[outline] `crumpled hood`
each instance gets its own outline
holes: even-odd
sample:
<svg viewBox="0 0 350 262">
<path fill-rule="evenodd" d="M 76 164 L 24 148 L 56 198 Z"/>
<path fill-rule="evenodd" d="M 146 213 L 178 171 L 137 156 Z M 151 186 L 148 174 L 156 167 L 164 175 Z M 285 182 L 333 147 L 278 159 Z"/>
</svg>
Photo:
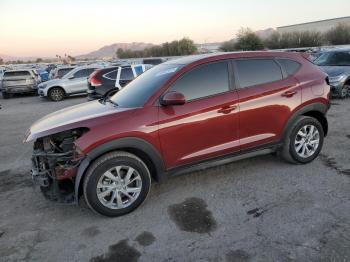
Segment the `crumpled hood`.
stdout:
<svg viewBox="0 0 350 262">
<path fill-rule="evenodd" d="M 98 101 L 92 101 L 69 107 L 55 112 L 47 115 L 35 122 L 27 131 L 25 135 L 24 142 L 28 142 L 38 138 L 46 136 L 64 131 L 75 128 L 82 127 L 86 127 L 83 122 L 103 116 L 114 114 L 118 113 L 123 111 L 130 110 L 130 108 L 121 108 L 117 107 L 110 103 L 102 104 Z"/>
<path fill-rule="evenodd" d="M 327 74 L 331 77 L 337 76 L 343 74 L 343 73 L 350 74 L 350 66 L 320 66 L 321 70 Z"/>
</svg>

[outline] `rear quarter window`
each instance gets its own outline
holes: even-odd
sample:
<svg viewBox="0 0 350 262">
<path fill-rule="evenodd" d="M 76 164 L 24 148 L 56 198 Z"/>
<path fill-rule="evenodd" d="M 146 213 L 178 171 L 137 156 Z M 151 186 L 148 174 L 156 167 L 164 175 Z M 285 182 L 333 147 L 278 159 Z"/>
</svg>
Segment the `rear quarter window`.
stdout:
<svg viewBox="0 0 350 262">
<path fill-rule="evenodd" d="M 277 60 L 285 70 L 288 75 L 288 76 L 293 75 L 298 71 L 301 66 L 301 64 L 293 60 L 287 59 L 277 59 Z"/>
<path fill-rule="evenodd" d="M 234 61 L 236 65 L 235 70 L 237 75 L 240 88 L 244 88 L 257 85 L 278 81 L 283 79 L 281 68 L 273 59 L 242 59 Z"/>
</svg>

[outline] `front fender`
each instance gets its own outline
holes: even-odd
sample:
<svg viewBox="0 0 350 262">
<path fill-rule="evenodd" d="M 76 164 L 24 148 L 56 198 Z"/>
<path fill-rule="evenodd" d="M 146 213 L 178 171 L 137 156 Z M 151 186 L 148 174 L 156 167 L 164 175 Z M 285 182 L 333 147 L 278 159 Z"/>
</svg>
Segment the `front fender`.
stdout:
<svg viewBox="0 0 350 262">
<path fill-rule="evenodd" d="M 147 155 L 152 162 L 155 169 L 155 177 L 157 181 L 162 181 L 166 179 L 164 162 L 160 154 L 156 148 L 145 140 L 135 137 L 128 138 L 122 138 L 111 141 L 101 145 L 95 148 L 87 154 L 85 158 L 79 166 L 75 180 L 75 199 L 77 203 L 81 190 L 81 185 L 86 171 L 92 162 L 99 157 L 106 153 L 117 150 L 132 150 L 132 149 L 140 151 Z"/>
</svg>

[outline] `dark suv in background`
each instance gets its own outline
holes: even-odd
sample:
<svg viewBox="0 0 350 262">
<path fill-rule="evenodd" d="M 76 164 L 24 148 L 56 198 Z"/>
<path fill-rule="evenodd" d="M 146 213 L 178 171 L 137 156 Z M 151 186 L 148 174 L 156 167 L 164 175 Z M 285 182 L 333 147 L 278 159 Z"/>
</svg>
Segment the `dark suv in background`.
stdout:
<svg viewBox="0 0 350 262">
<path fill-rule="evenodd" d="M 138 76 L 153 66 L 148 64 L 137 64 L 135 65 L 126 65 L 116 66 L 100 69 L 91 74 L 88 80 L 88 100 L 92 100 L 97 99 L 104 97 L 109 97 L 113 95 L 118 91 L 129 83 Z"/>
<path fill-rule="evenodd" d="M 239 158 L 275 152 L 291 163 L 305 164 L 314 160 L 320 152 L 328 129 L 326 114 L 328 110 L 330 89 L 326 75 L 300 54 L 283 52 L 243 52 L 186 57 L 161 64 L 145 72 L 109 99 L 88 102 L 50 114 L 33 124 L 26 134 L 25 141 L 34 141 L 32 176 L 47 198 L 61 202 L 77 202 L 82 194 L 90 208 L 106 216 L 119 216 L 130 212 L 136 208 L 146 199 L 153 181 L 160 181 L 187 172 L 229 162 Z"/>
<path fill-rule="evenodd" d="M 314 60 L 314 63 L 319 66 L 324 72 L 328 74 L 331 87 L 332 94 L 337 97 L 342 98 L 350 97 L 350 49 L 337 49 L 339 50 L 334 50 L 322 53 L 318 58 Z"/>
</svg>

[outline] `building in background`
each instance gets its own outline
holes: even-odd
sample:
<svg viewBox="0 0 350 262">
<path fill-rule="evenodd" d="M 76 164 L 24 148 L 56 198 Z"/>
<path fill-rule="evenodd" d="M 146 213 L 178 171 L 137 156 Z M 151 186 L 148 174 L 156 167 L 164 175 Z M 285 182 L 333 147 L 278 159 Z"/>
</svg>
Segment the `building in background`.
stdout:
<svg viewBox="0 0 350 262">
<path fill-rule="evenodd" d="M 340 23 L 349 25 L 350 27 L 350 16 L 346 17 L 345 17 L 330 19 L 311 22 L 292 25 L 278 27 L 276 28 L 279 33 L 291 32 L 300 31 L 317 31 L 322 33 L 327 31 L 336 26 Z"/>
</svg>

